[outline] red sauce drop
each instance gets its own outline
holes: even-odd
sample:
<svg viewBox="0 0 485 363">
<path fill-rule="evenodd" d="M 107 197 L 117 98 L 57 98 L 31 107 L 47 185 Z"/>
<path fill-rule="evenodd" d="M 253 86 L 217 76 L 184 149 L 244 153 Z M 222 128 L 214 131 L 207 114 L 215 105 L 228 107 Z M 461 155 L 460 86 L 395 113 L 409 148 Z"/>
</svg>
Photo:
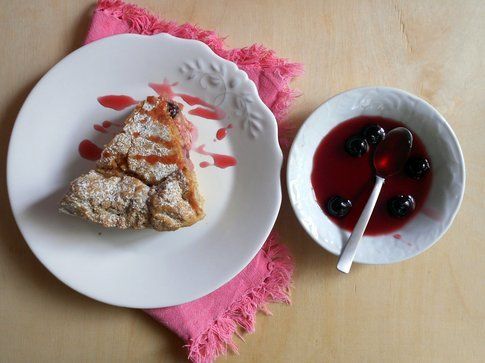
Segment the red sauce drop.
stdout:
<svg viewBox="0 0 485 363">
<path fill-rule="evenodd" d="M 202 162 L 198 165 L 202 168 L 205 168 L 211 165 L 213 165 L 206 161 Z"/>
<path fill-rule="evenodd" d="M 177 85 L 179 83 L 174 83 L 170 84 L 166 79 L 163 83 L 149 83 L 149 86 L 159 95 L 166 98 L 172 99 L 177 96 L 191 106 L 197 105 L 202 107 L 198 107 L 195 109 L 188 112 L 191 114 L 196 115 L 205 118 L 216 120 L 221 120 L 225 117 L 225 113 L 222 109 L 207 102 L 198 97 L 193 96 L 186 94 L 178 94 L 173 91 L 172 87 Z"/>
<path fill-rule="evenodd" d="M 394 234 L 393 237 L 394 238 L 403 242 L 408 246 L 413 247 L 413 244 L 410 242 L 404 239 L 401 234 Z"/>
<path fill-rule="evenodd" d="M 152 135 L 150 136 L 148 136 L 148 140 L 149 140 L 155 143 L 163 143 L 164 141 L 163 139 L 158 136 Z"/>
<path fill-rule="evenodd" d="M 209 152 L 204 149 L 206 145 L 201 145 L 195 149 L 196 152 L 200 154 L 205 155 L 212 157 L 213 161 L 213 165 L 219 168 L 225 169 L 225 168 L 237 165 L 237 160 L 233 157 L 228 155 L 213 153 Z M 205 166 L 200 165 L 201 167 L 205 167 L 210 166 L 205 164 L 203 165 Z"/>
<path fill-rule="evenodd" d="M 190 114 L 209 119 L 216 120 L 221 120 L 225 118 L 225 113 L 222 109 L 207 102 L 198 97 L 193 96 L 186 94 L 178 94 L 174 92 L 172 87 L 179 83 L 174 83 L 170 84 L 166 79 L 163 83 L 149 83 L 149 86 L 160 96 L 172 99 L 175 97 L 179 97 L 188 104 L 192 106 L 201 106 L 189 111 Z M 128 96 L 124 95 L 108 95 L 106 96 L 98 97 L 98 101 L 102 106 L 116 110 L 122 110 L 139 102 Z M 201 162 L 201 167 L 205 167 L 212 165 L 221 168 L 226 168 L 237 164 L 237 160 L 232 156 L 206 152 L 203 144 L 196 152 L 213 157 L 214 165 L 207 162 Z M 144 160 L 152 164 L 159 162 L 166 163 L 178 163 L 178 160 L 168 160 L 166 156 L 162 157 L 155 155 L 146 156 L 138 155 L 135 158 Z M 100 132 L 107 133 L 107 129 L 112 126 L 123 127 L 123 123 L 113 122 L 106 120 L 100 125 L 94 125 L 95 129 Z M 217 138 L 220 140 L 226 137 L 228 129 L 232 128 L 232 124 L 226 127 L 217 131 Z M 191 131 L 192 144 L 198 139 L 198 129 L 192 124 Z M 102 150 L 98 148 L 97 156 L 90 156 L 95 160 L 99 159 Z M 153 137 L 151 141 L 162 143 L 160 138 Z M 149 104 L 155 97 L 148 97 Z M 140 133 L 133 133 L 133 136 L 138 137 Z M 88 139 L 84 141 L 90 142 Z M 96 148 L 98 147 L 91 143 Z"/>
<path fill-rule="evenodd" d="M 170 84 L 166 79 L 161 83 L 149 83 L 149 85 L 156 93 L 162 97 L 168 98 L 171 99 L 176 95 L 173 91 L 172 87 L 177 85 L 179 83 L 178 82 Z"/>
<path fill-rule="evenodd" d="M 146 99 L 146 103 L 150 105 L 155 105 L 156 103 L 157 97 L 153 96 L 148 96 Z M 153 110 L 152 113 L 154 112 Z"/>
<path fill-rule="evenodd" d="M 225 138 L 227 134 L 227 129 L 225 128 L 219 128 L 221 129 L 217 130 L 216 134 L 216 138 L 219 140 L 221 140 Z"/>
<path fill-rule="evenodd" d="M 347 138 L 360 132 L 367 124 L 376 123 L 383 127 L 387 132 L 394 128 L 405 126 L 401 123 L 387 118 L 369 116 L 361 116 L 342 123 L 329 132 L 323 139 L 315 152 L 311 180 L 317 201 L 321 205 L 323 210 L 335 224 L 346 230 L 352 231 L 363 209 L 372 190 L 375 180 L 372 157 L 375 148 L 373 145 L 369 152 L 359 158 L 350 156 L 345 150 L 344 145 Z M 400 228 L 419 212 L 425 202 L 431 186 L 432 173 L 418 181 L 409 177 L 402 171 L 386 179 L 375 208 L 366 230 L 365 235 L 376 235 L 389 233 Z M 416 202 L 416 209 L 408 218 L 394 218 L 387 211 L 387 200 L 399 194 L 409 194 L 413 196 Z M 339 219 L 328 215 L 325 206 L 329 198 L 337 194 L 352 201 L 353 207 L 347 216 Z M 424 145 L 417 135 L 413 132 L 413 147 L 409 156 L 421 156 L 429 158 Z"/>
<path fill-rule="evenodd" d="M 221 140 L 225 138 L 227 136 L 228 130 L 232 128 L 232 124 L 229 124 L 227 127 L 218 129 L 216 133 L 216 136 L 217 140 Z"/>
<path fill-rule="evenodd" d="M 102 106 L 113 109 L 119 111 L 138 103 L 139 102 L 135 100 L 129 96 L 123 95 L 108 95 L 106 96 L 98 97 L 98 101 Z"/>
<path fill-rule="evenodd" d="M 177 94 L 177 96 L 179 96 L 184 101 L 191 106 L 198 105 L 210 108 L 214 108 L 216 107 L 210 104 L 198 97 L 193 96 L 186 94 Z"/>
<path fill-rule="evenodd" d="M 225 116 L 223 112 L 222 113 L 217 110 L 212 110 L 200 107 L 195 108 L 191 110 L 190 109 L 188 113 L 192 115 L 198 116 L 209 119 L 214 120 L 222 120 Z"/>
<path fill-rule="evenodd" d="M 221 120 L 225 118 L 226 114 L 222 109 L 207 102 L 198 97 L 193 96 L 186 94 L 174 94 L 180 97 L 184 101 L 191 106 L 197 105 L 202 107 L 198 107 L 194 109 L 189 111 L 189 114 L 191 114 L 205 118 L 216 120 Z"/>
<path fill-rule="evenodd" d="M 101 156 L 102 149 L 89 140 L 86 139 L 82 141 L 81 142 L 78 147 L 78 151 L 81 157 L 88 160 L 94 161 L 98 160 Z"/>
<path fill-rule="evenodd" d="M 98 124 L 94 124 L 93 127 L 96 131 L 103 133 L 107 133 L 107 130 L 102 126 Z"/>
</svg>

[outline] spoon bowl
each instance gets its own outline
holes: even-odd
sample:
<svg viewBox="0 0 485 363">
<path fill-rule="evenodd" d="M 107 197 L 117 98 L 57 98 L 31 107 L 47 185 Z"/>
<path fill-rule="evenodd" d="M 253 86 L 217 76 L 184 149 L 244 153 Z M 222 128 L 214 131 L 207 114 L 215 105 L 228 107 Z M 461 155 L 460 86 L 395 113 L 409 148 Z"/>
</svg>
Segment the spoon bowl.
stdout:
<svg viewBox="0 0 485 363">
<path fill-rule="evenodd" d="M 407 128 L 399 127 L 390 131 L 386 136 L 384 140 L 379 143 L 374 153 L 373 162 L 376 174 L 381 177 L 384 178 L 394 175 L 401 171 L 409 156 L 413 143 L 413 137 L 411 132 Z"/>
</svg>

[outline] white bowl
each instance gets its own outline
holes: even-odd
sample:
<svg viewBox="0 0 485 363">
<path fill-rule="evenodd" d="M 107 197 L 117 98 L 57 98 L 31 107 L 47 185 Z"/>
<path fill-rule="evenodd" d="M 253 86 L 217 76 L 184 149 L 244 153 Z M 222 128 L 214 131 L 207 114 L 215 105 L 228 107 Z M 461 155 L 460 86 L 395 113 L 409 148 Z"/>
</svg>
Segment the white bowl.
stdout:
<svg viewBox="0 0 485 363">
<path fill-rule="evenodd" d="M 424 143 L 432 162 L 433 178 L 430 192 L 424 205 L 417 215 L 400 229 L 391 233 L 377 236 L 364 236 L 358 248 L 354 262 L 373 264 L 382 264 L 398 262 L 416 256 L 430 247 L 444 234 L 451 224 L 459 208 L 464 194 L 465 176 L 464 160 L 457 138 L 448 124 L 440 113 L 428 103 L 418 97 L 401 90 L 387 87 L 364 87 L 349 90 L 335 96 L 327 101 L 313 112 L 300 129 L 291 149 L 288 162 L 287 181 L 289 196 L 297 217 L 309 235 L 319 244 L 331 253 L 339 255 L 350 233 L 340 228 L 325 215 L 316 201 L 310 178 L 313 164 L 313 156 L 323 137 L 337 125 L 351 118 L 363 115 L 381 116 L 402 122 L 417 134 Z"/>
</svg>

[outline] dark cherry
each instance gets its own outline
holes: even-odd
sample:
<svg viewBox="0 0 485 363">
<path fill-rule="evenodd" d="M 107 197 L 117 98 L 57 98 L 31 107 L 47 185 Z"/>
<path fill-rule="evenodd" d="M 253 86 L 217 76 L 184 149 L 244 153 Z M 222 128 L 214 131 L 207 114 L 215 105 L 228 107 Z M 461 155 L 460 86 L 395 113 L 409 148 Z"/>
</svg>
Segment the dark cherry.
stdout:
<svg viewBox="0 0 485 363">
<path fill-rule="evenodd" d="M 392 216 L 400 218 L 405 217 L 414 211 L 416 205 L 414 198 L 410 195 L 399 195 L 392 198 L 388 201 L 388 210 Z"/>
<path fill-rule="evenodd" d="M 174 118 L 175 118 L 179 111 L 179 106 L 172 102 L 168 102 L 167 105 L 168 111 L 171 117 Z"/>
<path fill-rule="evenodd" d="M 360 157 L 366 153 L 367 153 L 369 149 L 369 145 L 366 139 L 363 137 L 359 135 L 355 135 L 348 138 L 345 143 L 345 149 L 351 156 L 356 157 Z"/>
<path fill-rule="evenodd" d="M 405 166 L 405 170 L 407 175 L 414 179 L 419 180 L 425 176 L 430 170 L 430 164 L 428 160 L 426 158 L 422 157 L 413 157 L 408 160 Z"/>
<path fill-rule="evenodd" d="M 363 129 L 362 134 L 364 137 L 368 142 L 369 143 L 374 145 L 377 144 L 385 138 L 386 134 L 384 128 L 377 124 L 370 124 Z"/>
<path fill-rule="evenodd" d="M 338 218 L 342 218 L 344 217 L 350 212 L 352 205 L 351 201 L 340 196 L 335 196 L 333 197 L 332 197 L 327 201 L 326 208 L 329 214 L 333 216 Z"/>
</svg>

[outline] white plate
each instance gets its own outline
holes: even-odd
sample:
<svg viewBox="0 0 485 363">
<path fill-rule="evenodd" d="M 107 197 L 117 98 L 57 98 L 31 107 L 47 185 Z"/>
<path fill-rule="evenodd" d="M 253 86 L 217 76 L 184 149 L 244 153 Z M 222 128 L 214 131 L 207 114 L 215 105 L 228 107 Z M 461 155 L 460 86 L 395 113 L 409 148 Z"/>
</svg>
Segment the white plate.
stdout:
<svg viewBox="0 0 485 363">
<path fill-rule="evenodd" d="M 425 101 L 404 91 L 386 87 L 365 87 L 346 91 L 328 100 L 311 114 L 299 131 L 291 149 L 288 162 L 287 181 L 290 199 L 298 219 L 311 237 L 319 244 L 333 254 L 339 255 L 350 233 L 341 229 L 328 218 L 317 203 L 310 179 L 313 163 L 313 156 L 323 137 L 336 126 L 346 120 L 362 115 L 382 116 L 402 122 L 419 135 L 425 146 L 431 159 L 433 178 L 430 192 L 424 206 L 416 216 L 399 230 L 388 234 L 376 236 L 364 236 L 356 252 L 355 262 L 374 264 L 381 264 L 398 262 L 415 256 L 432 246 L 446 231 L 451 224 L 459 208 L 464 193 L 465 177 L 464 161 L 458 141 L 452 130 L 438 111 Z"/>
<path fill-rule="evenodd" d="M 277 139 L 277 126 L 274 116 L 259 98 L 255 85 L 236 65 L 217 56 L 203 43 L 193 40 L 184 40 L 166 35 L 144 36 L 130 34 L 113 36 L 82 47 L 65 58 L 49 71 L 34 88 L 19 113 L 11 138 L 8 157 L 8 186 L 11 205 L 20 230 L 34 253 L 51 272 L 66 284 L 83 294 L 106 303 L 128 307 L 147 308 L 170 306 L 190 301 L 210 293 L 231 279 L 246 266 L 260 249 L 274 224 L 281 202 L 280 172 L 282 156 Z M 93 130 L 93 124 L 104 120 L 123 119 L 130 111 L 119 112 L 99 106 L 97 97 L 110 94 L 127 94 L 139 100 L 156 93 L 148 87 L 148 82 L 161 82 L 165 79 L 179 83 L 175 90 L 218 104 L 227 116 L 223 121 L 214 121 L 192 116 L 188 117 L 199 129 L 199 144 L 206 143 L 206 150 L 236 156 L 237 166 L 224 169 L 212 167 L 201 169 L 198 164 L 212 159 L 195 153 L 191 154 L 205 201 L 206 218 L 193 226 L 174 232 L 139 231 L 106 229 L 83 220 L 57 213 L 57 204 L 72 179 L 92 168 L 94 163 L 79 158 L 77 147 L 82 138 L 95 138 L 101 144 L 109 139 Z M 231 123 L 235 125 L 223 141 L 214 142 L 216 130 Z M 191 78 L 188 66 L 196 70 Z"/>
</svg>

